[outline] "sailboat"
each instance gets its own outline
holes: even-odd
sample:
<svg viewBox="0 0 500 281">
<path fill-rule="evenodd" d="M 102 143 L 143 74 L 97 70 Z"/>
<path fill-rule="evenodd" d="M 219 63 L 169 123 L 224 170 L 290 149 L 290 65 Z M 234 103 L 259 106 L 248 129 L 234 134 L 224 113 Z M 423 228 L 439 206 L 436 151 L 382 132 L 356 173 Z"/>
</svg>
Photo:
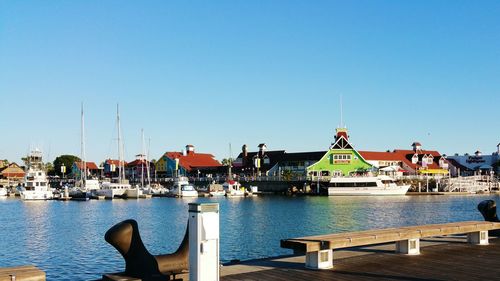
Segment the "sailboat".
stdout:
<svg viewBox="0 0 500 281">
<path fill-rule="evenodd" d="M 240 183 L 237 181 L 233 180 L 231 166 L 232 168 L 231 149 L 231 145 L 229 145 L 230 153 L 229 163 L 228 168 L 228 176 L 226 182 L 222 184 L 223 189 L 225 192 L 225 196 L 230 197 L 241 197 L 245 196 L 245 192 L 244 188 L 242 188 Z"/>
<path fill-rule="evenodd" d="M 140 185 L 136 185 L 136 186 L 126 190 L 124 196 L 128 198 L 140 198 L 145 193 L 144 190 L 147 189 L 149 190 L 149 183 L 146 189 L 144 182 L 144 173 L 145 163 L 143 162 L 147 162 L 149 161 L 145 155 L 144 152 L 144 131 L 142 128 L 141 133 L 141 154 L 140 154 L 136 156 L 138 161 L 140 161 L 141 169 L 140 181 Z M 149 172 L 148 170 L 148 174 L 149 176 Z M 145 165 L 148 166 L 150 165 Z"/>
<path fill-rule="evenodd" d="M 125 178 L 124 162 L 123 157 L 123 146 L 121 142 L 121 133 L 120 122 L 119 107 L 117 104 L 117 117 L 118 139 L 118 147 L 119 161 L 117 166 L 118 170 L 118 178 L 113 180 L 110 182 L 103 182 L 100 190 L 97 191 L 97 194 L 101 196 L 105 196 L 106 199 L 112 199 L 116 197 L 122 197 L 126 190 L 130 189 L 131 186 Z"/>
<path fill-rule="evenodd" d="M 88 179 L 88 170 L 85 153 L 85 135 L 84 112 L 83 102 L 81 105 L 81 154 L 80 152 L 81 162 L 77 163 L 79 167 L 80 173 L 79 181 L 76 182 L 76 185 L 69 190 L 69 197 L 79 200 L 90 200 L 91 194 L 96 192 L 100 188 L 99 183 L 97 179 Z"/>
</svg>

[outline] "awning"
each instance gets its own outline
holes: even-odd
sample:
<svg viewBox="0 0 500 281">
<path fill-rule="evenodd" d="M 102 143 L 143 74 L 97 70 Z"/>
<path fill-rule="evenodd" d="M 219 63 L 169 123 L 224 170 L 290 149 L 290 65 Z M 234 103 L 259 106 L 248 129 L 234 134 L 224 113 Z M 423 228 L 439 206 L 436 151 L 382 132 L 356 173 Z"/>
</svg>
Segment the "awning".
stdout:
<svg viewBox="0 0 500 281">
<path fill-rule="evenodd" d="M 421 174 L 448 174 L 449 172 L 448 170 L 444 169 L 425 169 L 417 171 Z"/>
<path fill-rule="evenodd" d="M 485 165 L 480 165 L 482 166 L 478 167 L 478 169 L 483 170 L 491 170 L 494 168 L 490 165 L 484 164 Z"/>
</svg>

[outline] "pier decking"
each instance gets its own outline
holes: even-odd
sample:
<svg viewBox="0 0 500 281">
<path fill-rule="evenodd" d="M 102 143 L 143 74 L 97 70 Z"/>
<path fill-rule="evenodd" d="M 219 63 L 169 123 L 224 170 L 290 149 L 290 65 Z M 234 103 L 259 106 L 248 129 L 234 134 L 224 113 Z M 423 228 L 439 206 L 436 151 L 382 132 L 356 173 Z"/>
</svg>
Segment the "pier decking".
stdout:
<svg viewBox="0 0 500 281">
<path fill-rule="evenodd" d="M 490 239 L 490 245 L 472 245 L 465 242 L 463 238 L 459 239 L 446 237 L 421 240 L 422 251 L 421 255 L 414 256 L 394 254 L 394 245 L 383 245 L 342 250 L 334 252 L 335 259 L 334 270 L 312 270 L 304 268 L 305 256 L 294 256 L 272 259 L 267 259 L 245 262 L 236 265 L 224 266 L 221 271 L 221 280 L 227 281 L 240 280 L 250 281 L 257 280 L 391 280 L 497 280 L 500 273 L 498 265 L 500 258 L 500 239 Z"/>
</svg>

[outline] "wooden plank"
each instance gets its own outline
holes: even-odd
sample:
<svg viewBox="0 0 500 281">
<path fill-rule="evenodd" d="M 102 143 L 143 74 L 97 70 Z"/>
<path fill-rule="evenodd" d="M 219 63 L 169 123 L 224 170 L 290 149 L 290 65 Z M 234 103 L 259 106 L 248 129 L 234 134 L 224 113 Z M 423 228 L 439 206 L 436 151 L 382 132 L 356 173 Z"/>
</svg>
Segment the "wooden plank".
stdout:
<svg viewBox="0 0 500 281">
<path fill-rule="evenodd" d="M 43 271 L 32 265 L 26 265 L 28 266 L 8 267 L 4 268 L 0 268 L 0 281 L 12 281 L 12 275 L 14 275 L 16 281 L 46 281 L 46 275 Z"/>
<path fill-rule="evenodd" d="M 336 249 L 392 242 L 410 239 L 422 238 L 447 235 L 468 233 L 472 232 L 489 230 L 500 229 L 500 223 L 496 223 L 481 221 L 466 221 L 464 222 L 458 222 L 442 224 L 434 224 L 418 226 L 411 226 L 405 227 L 374 230 L 367 230 L 363 231 L 338 233 L 297 238 L 291 239 L 281 240 L 281 247 L 293 249 L 300 252 L 310 252 L 327 249 Z"/>
<path fill-rule="evenodd" d="M 290 281 L 306 280 L 343 281 L 402 280 L 422 281 L 427 280 L 439 281 L 450 280 L 467 280 L 474 281 L 497 280 L 500 275 L 500 269 L 497 264 L 500 259 L 500 239 L 492 239 L 488 247 L 461 243 L 450 243 L 424 247 L 421 249 L 424 254 L 417 256 L 409 256 L 399 255 L 388 252 L 380 252 L 335 260 L 334 270 L 310 270 L 285 262 L 277 262 L 271 267 L 256 271 L 251 271 L 222 276 L 221 281 L 245 280 Z"/>
</svg>

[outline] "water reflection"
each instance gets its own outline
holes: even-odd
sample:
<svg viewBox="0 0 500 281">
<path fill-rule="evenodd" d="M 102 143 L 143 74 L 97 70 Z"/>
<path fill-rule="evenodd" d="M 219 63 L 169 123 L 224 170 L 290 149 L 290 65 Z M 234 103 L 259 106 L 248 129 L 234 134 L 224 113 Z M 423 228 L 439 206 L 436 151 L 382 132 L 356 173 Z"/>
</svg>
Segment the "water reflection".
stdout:
<svg viewBox="0 0 500 281">
<path fill-rule="evenodd" d="M 99 278 L 102 273 L 117 271 L 123 268 L 124 264 L 118 252 L 104 241 L 104 233 L 113 225 L 123 220 L 132 218 L 137 220 L 146 247 L 155 255 L 176 251 L 186 230 L 188 215 L 188 202 L 216 202 L 220 204 L 221 261 L 252 259 L 291 253 L 279 247 L 279 239 L 335 232 L 434 223 L 483 219 L 475 207 L 484 199 L 497 199 L 497 196 L 413 196 L 391 197 L 290 197 L 268 196 L 249 198 L 154 198 L 150 200 L 125 200 L 77 202 L 69 201 L 26 202 L 10 198 L 0 201 L 0 237 L 0 265 L 4 266 L 34 264 L 46 271 L 48 280 L 90 280 Z"/>
</svg>

